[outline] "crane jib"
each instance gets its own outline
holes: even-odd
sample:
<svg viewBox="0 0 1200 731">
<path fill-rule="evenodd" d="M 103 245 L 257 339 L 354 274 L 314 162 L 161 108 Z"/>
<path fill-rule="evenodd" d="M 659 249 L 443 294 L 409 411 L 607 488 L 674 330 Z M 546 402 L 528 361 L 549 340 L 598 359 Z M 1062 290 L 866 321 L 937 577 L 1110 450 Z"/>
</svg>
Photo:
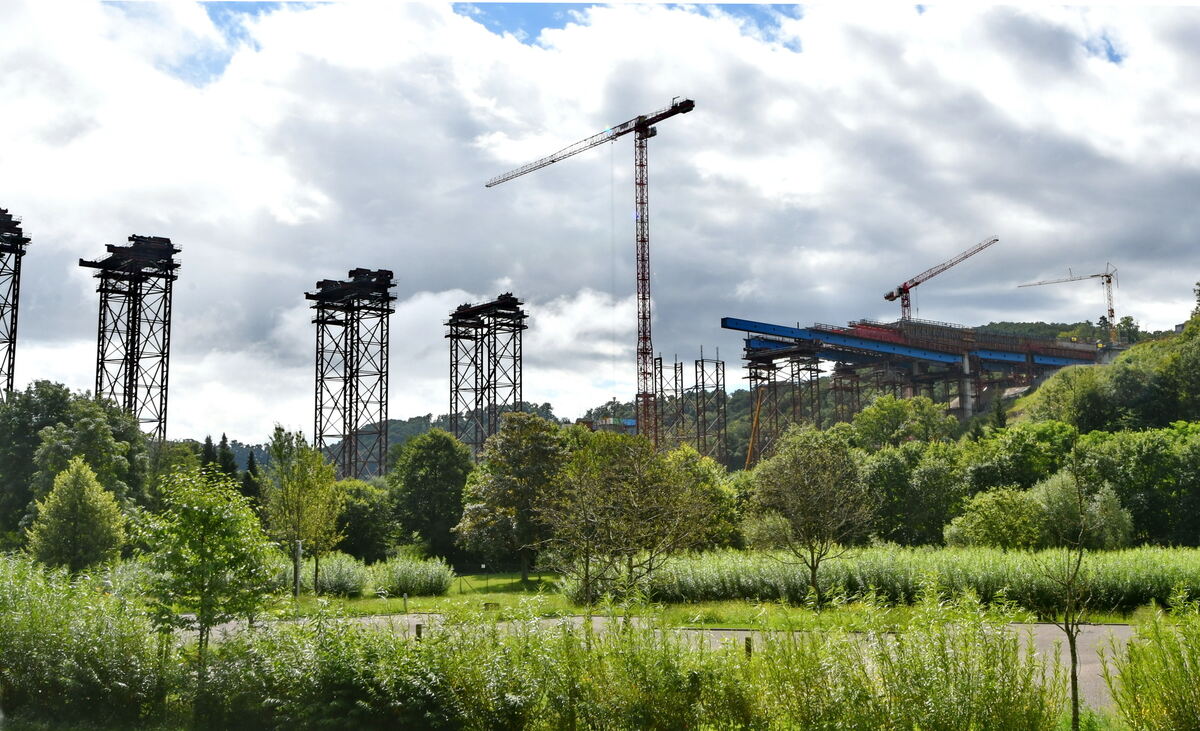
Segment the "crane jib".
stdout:
<svg viewBox="0 0 1200 731">
<path fill-rule="evenodd" d="M 493 178 L 484 185 L 489 188 L 588 150 L 599 145 L 638 130 L 648 130 L 652 125 L 676 115 L 692 111 L 696 103 L 690 99 L 683 99 L 673 102 L 670 106 L 648 115 L 639 116 L 564 148 L 550 155 Z M 654 136 L 652 132 L 645 136 Z"/>
</svg>

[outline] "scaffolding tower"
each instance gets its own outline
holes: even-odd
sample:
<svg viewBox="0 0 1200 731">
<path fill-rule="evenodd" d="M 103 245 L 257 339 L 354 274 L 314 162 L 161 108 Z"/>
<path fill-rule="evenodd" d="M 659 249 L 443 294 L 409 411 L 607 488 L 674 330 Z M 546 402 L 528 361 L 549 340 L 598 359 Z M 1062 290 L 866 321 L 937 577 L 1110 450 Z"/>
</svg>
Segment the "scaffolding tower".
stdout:
<svg viewBox="0 0 1200 731">
<path fill-rule="evenodd" d="M 448 329 L 446 337 L 450 342 L 450 417 L 452 434 L 471 449 L 475 456 L 479 455 L 487 438 L 498 432 L 502 415 L 511 411 L 521 411 L 523 407 L 523 352 L 522 337 L 528 315 L 522 308 L 523 303 L 511 293 L 503 293 L 494 300 L 483 304 L 463 304 L 451 313 L 445 324 Z"/>
<path fill-rule="evenodd" d="M 667 450 L 674 449 L 690 441 L 688 418 L 686 406 L 686 388 L 684 378 L 684 363 L 675 359 L 668 370 L 661 356 L 655 358 L 656 404 L 658 411 L 658 422 L 660 430 L 660 447 Z"/>
<path fill-rule="evenodd" d="M 180 264 L 174 257 L 181 250 L 165 237 L 132 235 L 128 245 L 107 245 L 108 257 L 91 261 L 80 259 L 79 266 L 96 269 L 100 297 L 95 394 L 98 399 L 108 399 L 135 417 L 144 430 L 160 443 L 166 438 L 166 425 L 173 284 Z"/>
<path fill-rule="evenodd" d="M 30 239 L 24 235 L 20 224 L 21 220 L 11 215 L 8 210 L 0 208 L 0 401 L 5 400 L 14 387 L 15 352 L 19 305 L 21 262 Z"/>
<path fill-rule="evenodd" d="M 701 358 L 694 362 L 695 374 L 695 448 L 701 455 L 710 457 L 723 465 L 727 458 L 727 397 L 725 385 L 725 362 L 718 359 L 706 359 L 701 352 Z"/>
<path fill-rule="evenodd" d="M 366 479 L 386 473 L 387 448 L 389 324 L 395 298 L 391 291 L 395 284 L 392 271 L 357 268 L 348 272 L 348 280 L 322 280 L 317 283 L 317 291 L 305 294 L 315 312 L 313 322 L 316 326 L 316 361 L 314 446 L 332 459 L 340 478 Z"/>
</svg>

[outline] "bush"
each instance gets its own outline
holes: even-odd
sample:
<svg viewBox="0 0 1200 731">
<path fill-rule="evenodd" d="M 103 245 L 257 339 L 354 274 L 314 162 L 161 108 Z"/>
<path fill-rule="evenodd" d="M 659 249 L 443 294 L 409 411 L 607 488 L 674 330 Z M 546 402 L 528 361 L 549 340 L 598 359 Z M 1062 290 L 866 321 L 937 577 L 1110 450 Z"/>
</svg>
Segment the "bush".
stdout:
<svg viewBox="0 0 1200 731">
<path fill-rule="evenodd" d="M 323 555 L 320 559 L 319 581 L 316 593 L 348 597 L 357 597 L 369 593 L 371 581 L 370 572 L 366 566 L 356 558 L 340 552 L 334 552 Z M 306 561 L 303 573 L 311 577 L 313 573 L 314 562 L 311 558 Z"/>
<path fill-rule="evenodd" d="M 945 539 L 948 546 L 987 546 L 1008 549 L 1031 548 L 1040 542 L 1041 508 L 1030 497 L 1027 492 L 1013 487 L 994 489 L 977 495 L 970 499 L 961 515 L 952 520 L 945 528 Z"/>
<path fill-rule="evenodd" d="M 417 560 L 405 558 L 394 558 L 373 566 L 375 589 L 384 591 L 390 596 L 400 596 L 406 594 L 410 596 L 441 595 L 448 592 L 455 577 L 454 571 L 443 561 L 439 559 Z"/>
<path fill-rule="evenodd" d="M 1114 549 L 1129 545 L 1133 527 L 1132 518 L 1129 512 L 1121 507 L 1120 501 L 1112 487 L 1106 484 L 1085 499 L 1081 517 L 1075 477 L 1064 470 L 1031 488 L 1029 496 L 1041 513 L 1038 544 L 1045 547 L 1060 547 L 1070 545 L 1082 537 L 1085 546 L 1094 549 Z"/>
<path fill-rule="evenodd" d="M 37 503 L 37 517 L 29 531 L 29 551 L 41 562 L 51 567 L 66 566 L 72 573 L 116 558 L 125 539 L 125 519 L 113 494 L 102 487 L 95 474 L 82 457 L 73 457 L 64 470 L 54 478 L 52 489 L 44 500 Z"/>
<path fill-rule="evenodd" d="M 47 570 L 25 557 L 0 554 L 0 698 L 6 713 L 58 722 L 108 723 L 122 726 L 164 715 L 168 690 L 178 685 L 185 676 L 170 635 L 158 635 L 138 604 L 105 592 L 102 583 L 84 575 L 73 579 L 63 570 Z"/>
<path fill-rule="evenodd" d="M 1200 613 L 1195 603 L 1179 602 L 1174 623 L 1157 612 L 1139 627 L 1136 638 L 1123 646 L 1113 642 L 1110 654 L 1102 657 L 1104 677 L 1121 716 L 1132 729 L 1169 731 L 1200 728 L 1200 706 L 1197 695 L 1198 682 L 1197 673 L 1200 668 Z"/>
</svg>

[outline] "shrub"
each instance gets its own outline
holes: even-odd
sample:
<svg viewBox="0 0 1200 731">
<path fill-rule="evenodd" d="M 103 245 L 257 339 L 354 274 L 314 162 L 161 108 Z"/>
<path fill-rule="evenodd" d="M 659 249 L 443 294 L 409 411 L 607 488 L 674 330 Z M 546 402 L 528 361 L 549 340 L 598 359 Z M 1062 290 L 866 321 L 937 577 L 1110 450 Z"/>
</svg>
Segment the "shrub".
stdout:
<svg viewBox="0 0 1200 731">
<path fill-rule="evenodd" d="M 316 593 L 348 597 L 356 597 L 369 593 L 371 581 L 369 569 L 358 559 L 340 552 L 331 552 L 320 557 L 320 572 Z M 305 574 L 311 576 L 313 572 L 314 561 L 310 558 L 306 563 Z"/>
<path fill-rule="evenodd" d="M 410 596 L 433 595 L 440 595 L 448 592 L 455 577 L 454 571 L 443 561 L 439 559 L 417 560 L 405 558 L 394 558 L 373 566 L 375 589 L 386 591 L 389 596 L 400 596 L 406 593 Z"/>
<path fill-rule="evenodd" d="M 45 499 L 37 503 L 37 517 L 29 532 L 29 551 L 41 562 L 52 567 L 64 566 L 73 572 L 116 558 L 125 538 L 125 520 L 113 494 L 102 487 L 93 471 L 81 457 L 73 457 L 64 470 L 54 478 L 53 487 Z"/>
<path fill-rule="evenodd" d="M 1081 517 L 1075 477 L 1064 470 L 1031 488 L 1029 496 L 1041 513 L 1039 529 L 1039 544 L 1048 547 L 1069 546 L 1082 536 L 1086 547 L 1096 549 L 1112 549 L 1129 545 L 1133 527 L 1131 514 L 1121 506 L 1120 501 L 1112 487 L 1106 484 L 1094 493 L 1086 497 Z"/>
<path fill-rule="evenodd" d="M 1102 656 L 1104 677 L 1121 716 L 1133 730 L 1162 731 L 1200 728 L 1200 708 L 1197 673 L 1200 668 L 1200 613 L 1193 602 L 1177 609 L 1174 623 L 1168 620 L 1158 611 L 1138 628 L 1137 637 L 1124 646 L 1113 642 L 1110 655 Z"/>
<path fill-rule="evenodd" d="M 184 676 L 170 635 L 158 635 L 138 604 L 105 592 L 100 583 L 84 575 L 73 579 L 63 570 L 47 570 L 25 557 L 0 554 L 0 698 L 7 713 L 59 722 L 105 723 L 126 725 L 163 715 L 168 690 L 177 686 Z"/>
<path fill-rule="evenodd" d="M 1028 548 L 1037 545 L 1039 541 L 1041 510 L 1025 491 L 1012 487 L 994 489 L 977 495 L 970 499 L 962 514 L 945 527 L 945 542 L 951 546 L 989 546 L 1007 549 Z"/>
</svg>

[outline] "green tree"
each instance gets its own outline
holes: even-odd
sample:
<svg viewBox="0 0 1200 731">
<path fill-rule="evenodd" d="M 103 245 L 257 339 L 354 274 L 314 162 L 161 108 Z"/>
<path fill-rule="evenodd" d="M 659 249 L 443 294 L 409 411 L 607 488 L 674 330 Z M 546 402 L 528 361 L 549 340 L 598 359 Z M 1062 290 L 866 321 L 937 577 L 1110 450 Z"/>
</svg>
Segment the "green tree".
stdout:
<svg viewBox="0 0 1200 731">
<path fill-rule="evenodd" d="M 555 568 L 578 583 L 578 598 L 589 605 L 608 587 L 622 592 L 638 590 L 670 554 L 696 547 L 703 541 L 713 516 L 712 504 L 668 466 L 666 459 L 643 437 L 601 431 L 587 437 L 571 454 L 560 488 L 540 496 L 537 511 L 551 531 L 548 541 Z"/>
<path fill-rule="evenodd" d="M 783 531 L 779 540 L 795 558 L 808 569 L 811 587 L 818 602 L 824 600 L 817 576 L 821 563 L 844 555 L 853 541 L 862 537 L 873 517 L 873 499 L 860 478 L 856 461 L 848 442 L 836 433 L 807 427 L 792 426 L 782 437 L 773 455 L 755 468 L 755 501 L 759 511 L 778 518 Z"/>
<path fill-rule="evenodd" d="M 367 562 L 376 562 L 384 559 L 395 542 L 397 530 L 389 494 L 385 483 L 377 484 L 360 480 L 344 480 L 339 484 L 346 497 L 338 523 L 338 532 L 345 537 L 339 547 L 343 552 Z"/>
<path fill-rule="evenodd" d="M 682 488 L 707 506 L 701 510 L 708 518 L 695 547 L 702 550 L 716 548 L 737 546 L 740 541 L 739 525 L 740 519 L 735 488 L 730 485 L 726 469 L 712 458 L 700 455 L 691 445 L 685 444 L 665 455 L 667 469 L 678 479 L 682 481 Z"/>
<path fill-rule="evenodd" d="M 1197 281 L 1194 286 L 1193 291 L 1195 299 L 1195 305 L 1192 311 L 1191 315 L 1193 318 L 1200 317 L 1200 281 Z"/>
<path fill-rule="evenodd" d="M 302 434 L 288 431 L 277 425 L 267 448 L 270 459 L 265 505 L 268 524 L 273 535 L 282 542 L 293 558 L 293 593 L 298 596 L 300 583 L 301 549 L 314 557 L 314 587 L 319 586 L 319 559 L 321 554 L 332 549 L 341 537 L 336 525 L 346 496 L 336 481 L 334 468 L 318 450 L 309 447 Z"/>
<path fill-rule="evenodd" d="M 945 527 L 945 537 L 947 544 L 954 546 L 990 546 L 1005 549 L 1024 549 L 1036 546 L 1040 540 L 1041 509 L 1027 491 L 1010 486 L 997 488 L 975 495 L 967 504 L 962 513 Z"/>
<path fill-rule="evenodd" d="M 145 440 L 136 419 L 107 402 L 100 402 L 78 395 L 70 401 L 65 420 L 42 429 L 39 435 L 40 443 L 34 455 L 34 463 L 37 469 L 32 478 L 34 496 L 39 499 L 48 493 L 56 475 L 65 469 L 73 457 L 83 457 L 102 486 L 113 493 L 119 500 L 145 504 L 148 499 L 145 489 L 150 464 Z"/>
<path fill-rule="evenodd" d="M 242 473 L 240 485 L 240 490 L 243 495 L 249 499 L 252 503 L 257 505 L 261 499 L 261 475 L 254 452 L 250 450 L 247 462 L 247 469 Z"/>
<path fill-rule="evenodd" d="M 433 430 L 409 440 L 399 452 L 387 480 L 392 495 L 397 521 L 406 533 L 416 533 L 428 544 L 430 554 L 448 558 L 454 554 L 454 541 L 452 530 L 462 518 L 464 486 L 473 467 L 469 449 L 450 434 L 440 429 Z"/>
<path fill-rule="evenodd" d="M 230 447 L 226 434 L 222 433 L 220 441 L 217 447 L 216 456 L 216 464 L 221 471 L 231 477 L 237 477 L 239 470 L 234 453 Z"/>
<path fill-rule="evenodd" d="M 181 470 L 200 469 L 198 446 L 193 440 L 179 441 L 167 441 L 151 444 L 149 460 L 151 467 L 148 483 L 148 507 L 156 511 L 161 508 L 161 497 L 163 484 L 171 474 Z"/>
<path fill-rule="evenodd" d="M 100 485 L 92 471 L 81 457 L 74 457 L 56 478 L 49 494 L 38 506 L 38 517 L 28 533 L 28 550 L 39 562 L 54 567 L 65 566 L 73 573 L 117 557 L 125 538 L 125 519 L 113 495 Z"/>
<path fill-rule="evenodd" d="M 853 423 L 856 441 L 865 448 L 874 450 L 887 446 L 896 446 L 906 441 L 936 441 L 949 438 L 958 424 L 953 417 L 944 414 L 941 407 L 928 398 L 923 396 L 913 398 L 899 399 L 891 395 L 882 395 L 869 406 L 854 416 Z"/>
<path fill-rule="evenodd" d="M 34 456 L 40 443 L 40 430 L 65 421 L 73 397 L 67 387 L 46 381 L 36 381 L 24 390 L 9 393 L 6 400 L 0 400 L 0 549 L 17 547 L 21 539 L 18 529 L 19 522 L 33 500 L 32 479 L 36 469 Z"/>
<path fill-rule="evenodd" d="M 218 456 L 216 448 L 210 435 L 206 435 L 201 451 L 200 458 L 201 464 L 205 467 L 218 465 Z"/>
<path fill-rule="evenodd" d="M 487 440 L 479 466 L 466 483 L 461 520 L 454 530 L 464 548 L 486 555 L 501 557 L 514 555 L 518 558 L 523 582 L 528 581 L 529 569 L 536 559 L 541 544 L 548 536 L 547 528 L 534 511 L 537 500 L 555 487 L 569 456 L 564 438 L 556 424 L 531 414 L 512 412 L 504 415 L 498 433 Z"/>
<path fill-rule="evenodd" d="M 213 627 L 239 617 L 250 619 L 263 607 L 269 596 L 269 556 L 272 549 L 255 514 L 232 480 L 217 470 L 180 470 L 169 478 L 164 492 L 165 510 L 151 518 L 148 527 L 149 558 L 154 577 L 150 593 L 153 616 L 159 627 L 188 629 L 197 632 L 199 673 L 203 698 L 210 636 Z"/>
<path fill-rule="evenodd" d="M 1084 548 L 1107 550 L 1129 546 L 1133 528 L 1132 515 L 1120 505 L 1120 500 L 1111 486 L 1106 484 L 1094 490 L 1087 490 L 1073 472 L 1064 470 L 1034 486 L 1028 495 L 1041 512 L 1039 538 L 1043 547 L 1070 547 L 1081 541 Z M 1084 490 L 1081 501 L 1080 490 Z"/>
</svg>

